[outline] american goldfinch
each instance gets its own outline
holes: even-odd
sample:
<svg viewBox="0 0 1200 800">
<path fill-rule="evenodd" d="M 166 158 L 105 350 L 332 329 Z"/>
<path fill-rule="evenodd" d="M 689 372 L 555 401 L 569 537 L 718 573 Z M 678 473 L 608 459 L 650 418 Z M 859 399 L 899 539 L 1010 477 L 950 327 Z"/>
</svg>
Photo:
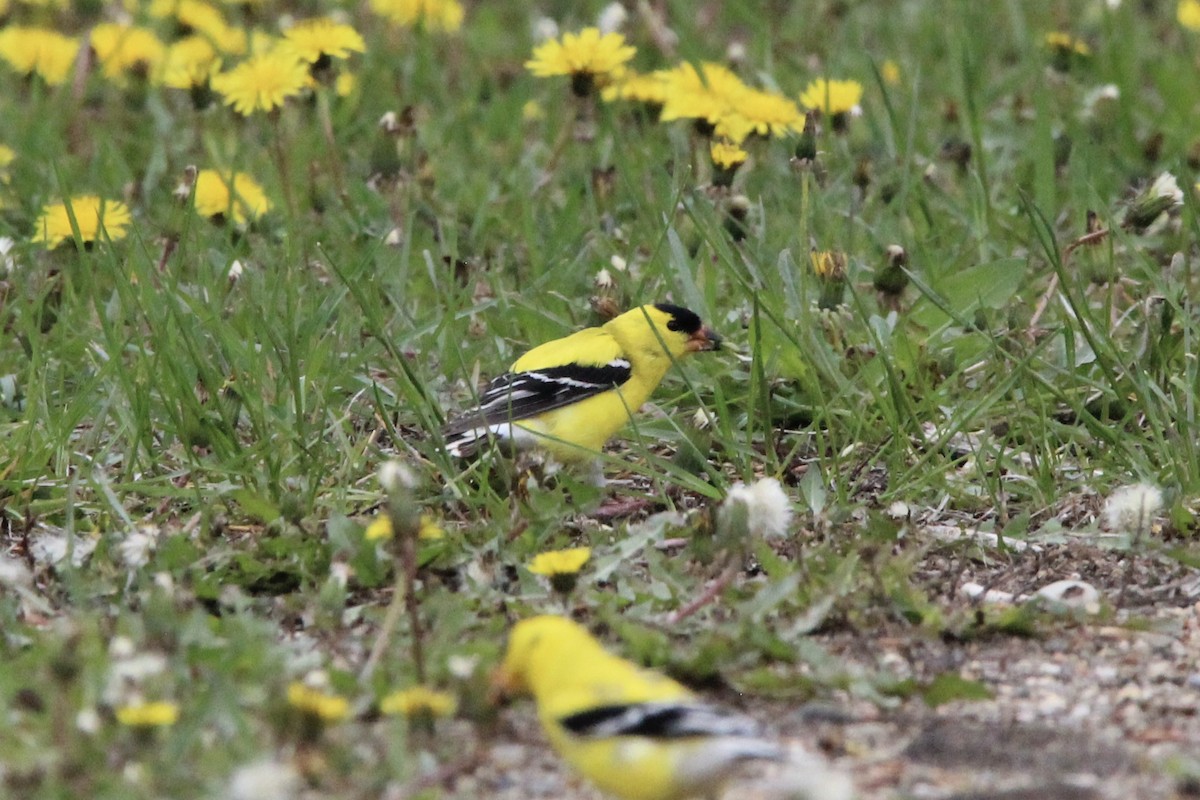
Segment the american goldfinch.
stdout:
<svg viewBox="0 0 1200 800">
<path fill-rule="evenodd" d="M 495 378 L 482 394 L 478 408 L 445 426 L 446 450 L 455 457 L 473 456 L 491 436 L 522 447 L 538 443 L 563 461 L 582 461 L 593 455 L 624 425 L 660 383 L 673 362 L 692 352 L 718 350 L 721 340 L 693 311 L 674 305 L 658 304 L 634 308 L 604 324 L 537 346 L 516 360 L 506 373 Z"/>
<path fill-rule="evenodd" d="M 674 800 L 714 793 L 737 762 L 752 759 L 782 759 L 781 747 L 759 737 L 759 727 L 753 720 L 704 703 L 681 684 L 608 653 L 581 625 L 561 616 L 539 616 L 516 623 L 511 632 L 505 657 L 494 678 L 496 687 L 508 694 L 532 694 L 540 721 L 553 747 L 566 761 L 606 792 L 625 800 Z"/>
</svg>

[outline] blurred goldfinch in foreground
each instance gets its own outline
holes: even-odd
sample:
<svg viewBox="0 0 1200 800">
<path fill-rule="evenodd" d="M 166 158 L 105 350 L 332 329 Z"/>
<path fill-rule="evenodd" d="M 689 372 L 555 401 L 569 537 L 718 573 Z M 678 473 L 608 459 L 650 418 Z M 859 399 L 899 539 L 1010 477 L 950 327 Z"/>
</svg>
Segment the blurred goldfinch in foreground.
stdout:
<svg viewBox="0 0 1200 800">
<path fill-rule="evenodd" d="M 606 441 L 629 421 L 631 414 L 647 401 L 673 362 L 692 352 L 718 350 L 721 340 L 693 311 L 667 303 L 637 307 L 598 327 L 589 328 L 532 349 L 511 365 L 508 372 L 494 379 L 480 397 L 479 408 L 450 423 L 444 431 L 448 453 L 457 457 L 470 457 L 492 436 L 522 447 L 538 443 L 563 461 L 584 461 L 602 448 Z"/>
<path fill-rule="evenodd" d="M 757 722 L 704 703 L 681 684 L 610 654 L 583 627 L 565 617 L 541 616 L 518 622 L 511 631 L 505 658 L 495 677 L 496 687 L 510 694 L 532 694 L 544 732 L 560 755 L 601 789 L 624 800 L 672 800 L 717 794 L 721 783 L 738 762 L 753 759 L 783 759 L 781 747 L 760 737 Z"/>
</svg>

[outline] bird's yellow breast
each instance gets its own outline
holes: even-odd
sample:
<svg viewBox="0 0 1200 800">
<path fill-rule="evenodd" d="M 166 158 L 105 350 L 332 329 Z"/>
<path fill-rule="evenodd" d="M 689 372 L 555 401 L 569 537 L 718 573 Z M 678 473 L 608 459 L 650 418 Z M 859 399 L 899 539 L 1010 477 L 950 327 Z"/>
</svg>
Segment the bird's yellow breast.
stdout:
<svg viewBox="0 0 1200 800">
<path fill-rule="evenodd" d="M 692 787 L 682 786 L 676 777 L 677 759 L 672 751 L 644 737 L 619 737 L 600 740 L 580 740 L 550 726 L 545 726 L 552 744 L 565 760 L 602 790 L 623 800 L 673 800 L 685 796 L 684 792 Z"/>
<path fill-rule="evenodd" d="M 544 438 L 539 444 L 564 461 L 579 461 L 592 457 L 615 434 L 628 423 L 631 417 L 647 400 L 662 376 L 658 375 L 641 376 L 635 373 L 631 379 L 615 390 L 601 393 L 564 407 L 515 423 L 520 427 Z"/>
</svg>

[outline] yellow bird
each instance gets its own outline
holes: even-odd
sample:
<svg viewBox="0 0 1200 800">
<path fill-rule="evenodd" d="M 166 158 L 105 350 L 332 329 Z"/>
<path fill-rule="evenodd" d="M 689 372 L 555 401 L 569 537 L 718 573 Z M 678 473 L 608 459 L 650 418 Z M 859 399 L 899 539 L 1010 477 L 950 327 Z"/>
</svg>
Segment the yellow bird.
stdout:
<svg viewBox="0 0 1200 800">
<path fill-rule="evenodd" d="M 679 683 L 609 653 L 581 625 L 561 616 L 539 616 L 516 623 L 511 632 L 505 657 L 495 676 L 495 686 L 507 694 L 532 694 L 539 718 L 552 747 L 569 763 L 602 790 L 625 800 L 673 800 L 714 794 L 737 763 L 752 759 L 782 760 L 784 753 L 778 745 L 762 738 L 756 721 L 705 703 Z"/>
<path fill-rule="evenodd" d="M 471 457 L 492 437 L 520 447 L 541 445 L 562 461 L 583 461 L 595 455 L 657 388 L 672 363 L 692 352 L 718 350 L 721 339 L 691 310 L 668 304 L 645 305 L 623 313 L 602 326 L 585 329 L 531 349 L 511 365 L 508 372 L 495 378 L 482 394 L 478 408 L 448 424 L 444 430 L 447 452 L 456 457 Z"/>
</svg>

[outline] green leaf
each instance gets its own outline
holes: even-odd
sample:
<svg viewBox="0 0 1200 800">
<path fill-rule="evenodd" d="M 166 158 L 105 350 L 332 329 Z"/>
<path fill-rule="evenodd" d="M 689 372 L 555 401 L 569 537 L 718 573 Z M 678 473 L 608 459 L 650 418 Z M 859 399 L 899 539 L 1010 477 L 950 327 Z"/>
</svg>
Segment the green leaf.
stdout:
<svg viewBox="0 0 1200 800">
<path fill-rule="evenodd" d="M 281 510 L 267 499 L 251 489 L 244 487 L 230 491 L 229 495 L 249 517 L 253 518 L 264 524 L 268 524 L 278 519 L 282 516 Z"/>
<path fill-rule="evenodd" d="M 964 269 L 929 285 L 914 277 L 914 283 L 926 297 L 914 306 L 911 319 L 923 328 L 933 330 L 948 324 L 964 324 L 973 320 L 975 311 L 981 308 L 1003 308 L 1023 284 L 1027 272 L 1025 259 L 1005 258 Z"/>
<path fill-rule="evenodd" d="M 945 703 L 957 700 L 983 700 L 992 699 L 993 695 L 989 689 L 982 683 L 964 678 L 956 673 L 943 673 L 935 678 L 922 689 L 922 696 L 924 701 L 930 708 L 935 708 Z"/>
</svg>

